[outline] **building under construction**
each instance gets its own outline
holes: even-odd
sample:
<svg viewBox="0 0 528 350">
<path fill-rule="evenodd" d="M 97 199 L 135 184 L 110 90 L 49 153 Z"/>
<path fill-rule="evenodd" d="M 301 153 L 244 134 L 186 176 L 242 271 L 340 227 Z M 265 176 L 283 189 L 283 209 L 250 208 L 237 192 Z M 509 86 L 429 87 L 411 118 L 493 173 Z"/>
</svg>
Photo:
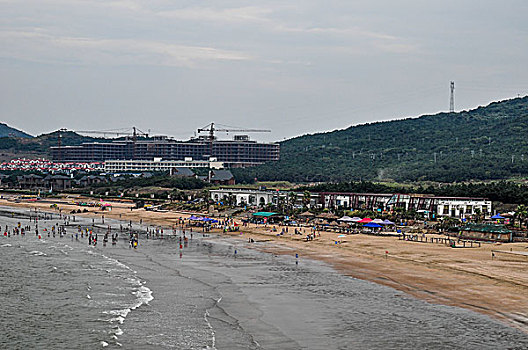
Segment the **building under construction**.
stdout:
<svg viewBox="0 0 528 350">
<path fill-rule="evenodd" d="M 198 131 L 208 131 L 208 135 L 195 138 L 185 141 L 179 141 L 164 136 L 146 137 L 139 138 L 135 135 L 122 140 L 116 140 L 108 142 L 90 142 L 75 146 L 58 146 L 50 148 L 52 160 L 56 162 L 102 162 L 108 160 L 151 160 L 155 158 L 161 158 L 165 160 L 185 160 L 208 161 L 214 158 L 219 162 L 223 162 L 226 167 L 242 167 L 258 165 L 266 162 L 279 160 L 280 145 L 276 143 L 260 143 L 252 140 L 246 135 L 236 135 L 230 140 L 218 140 L 214 135 L 214 131 L 238 131 L 259 132 L 268 130 L 238 130 L 216 129 L 211 122 L 208 129 L 198 129 Z"/>
</svg>

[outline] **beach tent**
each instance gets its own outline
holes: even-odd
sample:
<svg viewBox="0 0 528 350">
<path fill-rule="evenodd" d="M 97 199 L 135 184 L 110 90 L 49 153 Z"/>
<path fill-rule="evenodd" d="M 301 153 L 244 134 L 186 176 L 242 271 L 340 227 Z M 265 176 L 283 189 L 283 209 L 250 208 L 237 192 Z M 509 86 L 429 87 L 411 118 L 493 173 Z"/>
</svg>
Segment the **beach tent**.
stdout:
<svg viewBox="0 0 528 350">
<path fill-rule="evenodd" d="M 383 224 L 384 222 L 383 220 L 379 219 L 375 219 L 371 222 L 379 224 Z"/>
<path fill-rule="evenodd" d="M 339 217 L 338 221 L 345 222 L 354 222 L 352 218 L 348 216 L 344 216 L 340 218 Z"/>
<path fill-rule="evenodd" d="M 364 225 L 363 226 L 363 227 L 376 228 L 381 228 L 382 226 L 376 223 L 370 222 Z"/>
<path fill-rule="evenodd" d="M 350 220 L 353 222 L 360 222 L 362 219 L 358 217 L 354 217 Z"/>
<path fill-rule="evenodd" d="M 199 220 L 200 218 L 193 215 L 187 219 L 191 220 Z"/>
<path fill-rule="evenodd" d="M 500 215 L 501 214 L 497 214 L 493 216 L 492 215 L 491 219 L 504 219 L 506 218 Z"/>
<path fill-rule="evenodd" d="M 374 220 L 371 219 L 369 218 L 365 218 L 361 220 L 357 222 L 359 223 L 369 223 Z"/>
<path fill-rule="evenodd" d="M 257 212 L 252 214 L 253 216 L 264 217 L 269 217 L 275 215 L 277 215 L 277 213 L 269 212 Z"/>
<path fill-rule="evenodd" d="M 387 219 L 385 220 L 384 220 L 382 224 L 387 225 L 395 225 L 395 223 Z"/>
</svg>

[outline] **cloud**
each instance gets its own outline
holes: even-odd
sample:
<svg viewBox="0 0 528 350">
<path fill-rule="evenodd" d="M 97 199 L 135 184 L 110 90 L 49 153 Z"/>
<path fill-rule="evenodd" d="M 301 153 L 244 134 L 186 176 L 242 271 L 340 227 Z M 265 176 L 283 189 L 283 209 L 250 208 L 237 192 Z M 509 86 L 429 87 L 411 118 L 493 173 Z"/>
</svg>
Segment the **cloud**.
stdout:
<svg viewBox="0 0 528 350">
<path fill-rule="evenodd" d="M 0 55 L 5 58 L 15 58 L 30 61 L 50 63 L 83 64 L 122 65 L 149 65 L 187 67 L 196 67 L 199 63 L 209 61 L 232 61 L 249 60 L 253 56 L 240 52 L 209 47 L 180 45 L 165 42 L 133 39 L 101 39 L 86 37 L 74 37 L 50 35 L 41 30 L 33 31 L 6 31 L 0 32 L 0 39 L 5 48 Z"/>
<path fill-rule="evenodd" d="M 366 37 L 378 39 L 389 40 L 398 40 L 401 38 L 387 34 L 374 32 L 355 27 L 346 28 L 326 27 L 293 27 L 281 25 L 277 25 L 274 30 L 285 32 L 303 33 L 322 34 L 327 34 L 344 36 L 361 37 Z"/>
<path fill-rule="evenodd" d="M 223 22 L 240 23 L 244 22 L 259 23 L 269 22 L 271 20 L 267 16 L 272 12 L 270 9 L 259 7 L 250 6 L 248 7 L 228 8 L 224 9 L 204 8 L 196 7 L 184 8 L 176 10 L 160 11 L 156 12 L 156 15 L 162 17 L 175 19 L 195 21 Z"/>
</svg>

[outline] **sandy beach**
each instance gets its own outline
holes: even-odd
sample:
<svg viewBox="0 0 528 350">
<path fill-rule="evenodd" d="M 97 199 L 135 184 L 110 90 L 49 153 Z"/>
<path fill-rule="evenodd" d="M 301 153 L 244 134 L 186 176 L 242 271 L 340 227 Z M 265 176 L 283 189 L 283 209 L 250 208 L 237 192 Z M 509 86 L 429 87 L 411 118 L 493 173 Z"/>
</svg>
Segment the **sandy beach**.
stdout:
<svg viewBox="0 0 528 350">
<path fill-rule="evenodd" d="M 304 242 L 303 236 L 291 234 L 292 228 L 283 236 L 279 236 L 268 227 L 258 226 L 252 224 L 248 227 L 242 227 L 240 232 L 228 233 L 235 239 L 247 242 L 250 237 L 258 241 L 271 241 L 265 249 L 274 253 L 293 255 L 298 252 L 300 259 L 306 258 L 320 260 L 329 264 L 344 274 L 388 286 L 433 303 L 462 307 L 488 315 L 528 332 L 528 257 L 496 252 L 492 259 L 492 250 L 520 252 L 528 253 L 528 243 L 498 244 L 483 244 L 478 248 L 451 248 L 438 244 L 403 241 L 395 237 L 385 237 L 365 235 L 348 235 L 341 244 L 335 244 L 337 233 L 323 232 L 314 241 Z M 77 216 L 92 216 L 100 221 L 101 217 L 135 221 L 168 227 L 178 222 L 179 218 L 189 217 L 192 213 L 170 212 L 156 212 L 139 209 L 130 210 L 132 204 L 124 203 L 112 203 L 112 210 L 102 212 L 99 208 L 89 207 L 89 213 L 75 214 Z M 0 205 L 16 207 L 36 208 L 42 211 L 58 211 L 50 200 L 43 202 L 15 202 L 11 200 L 1 199 Z M 53 200 L 63 213 L 69 215 L 72 210 L 81 208 L 73 204 L 74 197 Z M 258 246 L 248 243 L 246 247 Z M 277 226 L 279 233 L 282 227 Z"/>
</svg>

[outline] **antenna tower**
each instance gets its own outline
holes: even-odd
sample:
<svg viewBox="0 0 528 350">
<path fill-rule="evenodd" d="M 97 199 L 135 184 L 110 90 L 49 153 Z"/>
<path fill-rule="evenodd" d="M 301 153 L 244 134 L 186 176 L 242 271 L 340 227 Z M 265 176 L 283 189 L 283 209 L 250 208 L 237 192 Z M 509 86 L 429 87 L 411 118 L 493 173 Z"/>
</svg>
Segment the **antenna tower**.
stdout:
<svg viewBox="0 0 528 350">
<path fill-rule="evenodd" d="M 450 113 L 454 113 L 455 112 L 454 101 L 454 95 L 455 85 L 454 81 L 451 81 L 450 84 Z"/>
</svg>

